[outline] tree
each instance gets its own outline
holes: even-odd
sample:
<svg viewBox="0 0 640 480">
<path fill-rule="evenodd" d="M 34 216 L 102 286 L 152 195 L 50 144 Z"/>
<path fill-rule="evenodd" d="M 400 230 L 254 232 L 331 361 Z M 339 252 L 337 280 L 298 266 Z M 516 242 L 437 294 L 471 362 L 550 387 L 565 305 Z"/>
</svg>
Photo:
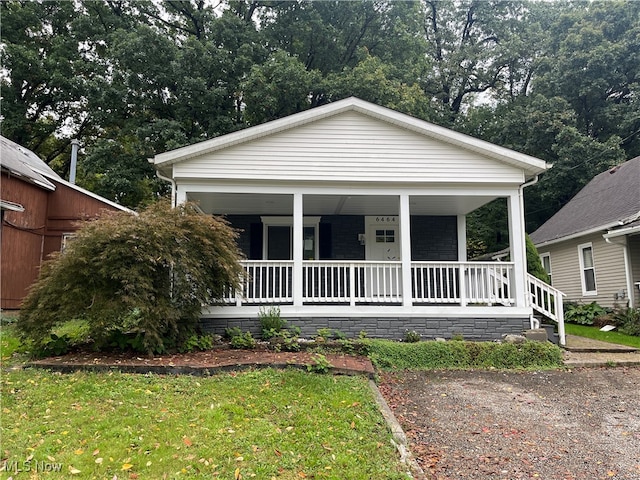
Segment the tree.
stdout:
<svg viewBox="0 0 640 480">
<path fill-rule="evenodd" d="M 611 137 L 605 142 L 601 142 L 579 131 L 577 116 L 569 103 L 559 97 L 548 98 L 539 94 L 521 97 L 511 102 L 504 102 L 497 105 L 477 108 L 467 115 L 465 127 L 467 133 L 499 145 L 537 157 L 553 164 L 553 168 L 541 175 L 538 183 L 525 189 L 526 229 L 530 232 L 535 230 L 565 204 L 597 174 L 626 160 L 618 137 Z M 497 246 L 489 238 L 483 237 L 487 244 Z M 484 221 L 477 223 L 483 229 Z"/>
<path fill-rule="evenodd" d="M 224 220 L 199 213 L 193 204 L 185 204 L 172 209 L 167 202 L 157 202 L 136 215 L 121 211 L 84 224 L 64 252 L 45 264 L 40 277 L 24 301 L 17 325 L 22 335 L 40 345 L 47 341 L 55 327 L 76 318 L 88 322 L 91 337 L 98 348 L 105 348 L 115 339 L 128 338 L 132 346 L 148 353 L 161 352 L 172 346 L 177 346 L 196 330 L 202 306 L 217 303 L 229 288 L 237 287 L 241 277 L 240 254 L 235 242 L 237 234 Z"/>
<path fill-rule="evenodd" d="M 452 0 L 424 0 L 423 33 L 426 43 L 425 54 L 430 71 L 421 81 L 426 95 L 438 101 L 448 115 L 443 120 L 452 125 L 459 114 L 470 105 L 469 101 L 475 95 L 497 89 L 509 82 L 508 78 L 509 67 L 517 64 L 527 46 L 521 43 L 522 28 L 519 20 L 527 13 L 523 2 L 484 1 L 476 0 L 456 1 Z"/>
<path fill-rule="evenodd" d="M 640 60 L 638 39 L 640 35 L 640 3 L 632 1 L 617 1 L 609 2 L 595 1 L 584 5 L 577 3 L 559 13 L 549 32 L 554 40 L 553 49 L 542 64 L 540 74 L 533 82 L 533 89 L 549 97 L 556 96 L 564 98 L 571 105 L 577 116 L 578 131 L 605 144 L 613 135 L 620 137 L 622 146 L 630 159 L 640 154 L 640 105 L 637 100 L 640 95 Z"/>
<path fill-rule="evenodd" d="M 527 268 L 527 272 L 537 278 L 547 283 L 550 283 L 550 278 L 545 270 L 541 260 L 538 252 L 535 246 L 528 235 L 525 235 L 526 252 Z"/>
<path fill-rule="evenodd" d="M 277 51 L 264 64 L 254 66 L 242 86 L 243 100 L 246 104 L 244 119 L 250 126 L 273 120 L 305 110 L 311 107 L 311 101 L 312 93 L 318 90 L 321 78 L 318 71 L 308 71 L 302 63 L 296 58 L 283 51 Z"/>
</svg>

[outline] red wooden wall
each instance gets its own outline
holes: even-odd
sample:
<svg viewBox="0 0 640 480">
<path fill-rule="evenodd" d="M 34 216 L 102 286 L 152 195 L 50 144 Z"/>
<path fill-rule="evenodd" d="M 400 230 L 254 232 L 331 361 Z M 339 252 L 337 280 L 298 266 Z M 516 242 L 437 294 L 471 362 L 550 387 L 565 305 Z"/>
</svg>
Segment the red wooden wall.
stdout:
<svg viewBox="0 0 640 480">
<path fill-rule="evenodd" d="M 64 184 L 50 179 L 56 186 L 56 191 L 49 191 L 2 172 L 0 187 L 2 199 L 20 204 L 24 207 L 24 212 L 5 211 L 1 234 L 0 269 L 0 292 L 2 309 L 18 309 L 31 284 L 37 279 L 42 261 L 48 258 L 51 253 L 61 249 L 62 235 L 76 231 L 78 221 L 96 217 L 106 210 L 117 210 L 113 206 Z"/>
</svg>

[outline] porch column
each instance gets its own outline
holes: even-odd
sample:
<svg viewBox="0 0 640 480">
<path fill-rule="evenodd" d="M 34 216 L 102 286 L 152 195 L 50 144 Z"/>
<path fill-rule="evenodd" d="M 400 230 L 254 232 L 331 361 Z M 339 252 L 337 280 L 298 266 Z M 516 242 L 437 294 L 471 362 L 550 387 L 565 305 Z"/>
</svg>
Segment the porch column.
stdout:
<svg viewBox="0 0 640 480">
<path fill-rule="evenodd" d="M 520 192 L 512 193 L 508 198 L 509 235 L 510 243 L 511 262 L 514 262 L 514 276 L 513 283 L 515 303 L 517 307 L 527 307 L 526 294 L 526 256 L 523 203 Z"/>
<path fill-rule="evenodd" d="M 466 215 L 457 215 L 457 222 L 458 260 L 460 262 L 467 262 L 467 252 L 466 225 Z"/>
<path fill-rule="evenodd" d="M 184 204 L 187 200 L 186 192 L 183 187 L 181 188 L 180 186 L 176 185 L 176 206 L 179 205 Z"/>
<path fill-rule="evenodd" d="M 303 197 L 302 193 L 293 193 L 293 260 L 292 285 L 293 306 L 303 306 L 303 228 L 304 224 L 303 215 Z"/>
<path fill-rule="evenodd" d="M 402 281 L 402 301 L 404 307 L 412 307 L 412 288 L 411 281 L 412 277 L 411 266 L 411 249 L 410 226 L 410 212 L 409 195 L 403 193 L 400 197 L 400 213 L 399 217 L 400 223 L 400 250 Z"/>
<path fill-rule="evenodd" d="M 466 215 L 457 215 L 457 253 L 458 262 L 467 262 L 466 234 Z M 459 270 L 459 284 L 460 306 L 464 307 L 467 305 L 466 270 L 466 266 L 460 265 Z"/>
</svg>

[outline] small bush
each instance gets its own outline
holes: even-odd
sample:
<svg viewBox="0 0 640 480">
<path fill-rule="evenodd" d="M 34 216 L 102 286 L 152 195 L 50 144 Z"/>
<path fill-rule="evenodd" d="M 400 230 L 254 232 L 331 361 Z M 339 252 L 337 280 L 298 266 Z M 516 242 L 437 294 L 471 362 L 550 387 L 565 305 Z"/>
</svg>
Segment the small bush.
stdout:
<svg viewBox="0 0 640 480">
<path fill-rule="evenodd" d="M 319 328 L 315 337 L 315 340 L 321 342 L 331 338 L 332 334 L 332 329 L 330 328 Z"/>
<path fill-rule="evenodd" d="M 404 334 L 403 341 L 406 343 L 413 343 L 420 342 L 421 340 L 421 335 L 417 332 L 414 330 L 410 331 L 406 330 Z"/>
<path fill-rule="evenodd" d="M 256 341 L 250 332 L 246 332 L 239 335 L 232 337 L 230 343 L 230 347 L 236 349 L 254 349 L 256 346 Z"/>
<path fill-rule="evenodd" d="M 314 355 L 312 364 L 307 364 L 307 369 L 309 372 L 320 373 L 327 373 L 333 368 L 331 364 L 325 355 L 319 353 Z"/>
<path fill-rule="evenodd" d="M 215 343 L 213 335 L 199 335 L 195 334 L 190 337 L 177 348 L 180 353 L 190 353 L 196 351 L 204 351 L 212 349 Z"/>
<path fill-rule="evenodd" d="M 225 337 L 228 341 L 235 337 L 243 334 L 242 330 L 238 327 L 229 327 L 225 329 L 224 339 Z"/>
<path fill-rule="evenodd" d="M 565 307 L 565 322 L 574 323 L 584 325 L 593 325 L 597 318 L 606 315 L 607 311 L 595 302 L 588 304 L 570 304 Z"/>
<path fill-rule="evenodd" d="M 640 336 L 640 308 L 629 308 L 615 313 L 614 316 L 616 323 L 619 327 L 619 331 L 622 333 L 633 336 Z"/>
<path fill-rule="evenodd" d="M 507 343 L 454 341 L 444 342 L 429 341 L 416 343 L 405 343 L 386 340 L 368 340 L 369 350 L 369 357 L 376 366 L 383 369 L 396 369 L 403 370 L 483 368 L 499 368 L 503 369 L 526 368 L 554 368 L 562 365 L 562 350 L 549 342 L 528 342 L 519 345 Z"/>
<path fill-rule="evenodd" d="M 276 351 L 284 351 L 295 352 L 300 350 L 301 346 L 299 342 L 299 329 L 286 329 L 275 333 L 270 339 L 269 342 L 272 349 Z"/>
<path fill-rule="evenodd" d="M 261 328 L 261 335 L 262 339 L 267 340 L 285 328 L 288 322 L 280 317 L 280 308 L 276 306 L 273 306 L 267 309 L 261 308 L 258 314 Z"/>
<path fill-rule="evenodd" d="M 345 333 L 339 330 L 335 329 L 333 332 L 333 338 L 337 340 L 343 340 L 347 339 L 347 337 Z"/>
</svg>

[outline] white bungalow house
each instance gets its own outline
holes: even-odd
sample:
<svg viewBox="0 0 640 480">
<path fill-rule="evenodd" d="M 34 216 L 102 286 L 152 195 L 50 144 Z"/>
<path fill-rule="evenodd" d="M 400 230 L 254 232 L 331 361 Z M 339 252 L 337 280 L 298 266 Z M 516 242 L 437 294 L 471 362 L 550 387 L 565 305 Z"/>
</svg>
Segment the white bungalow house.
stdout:
<svg viewBox="0 0 640 480">
<path fill-rule="evenodd" d="M 223 215 L 241 232 L 238 243 L 246 256 L 244 263 L 247 276 L 241 291 L 231 291 L 221 304 L 203 309 L 203 327 L 217 333 L 232 325 L 257 332 L 259 309 L 279 305 L 283 317 L 309 335 L 326 326 L 355 336 L 364 329 L 370 336 L 400 338 L 408 328 L 428 337 L 449 337 L 460 333 L 467 339 L 492 339 L 530 328 L 533 321 L 530 294 L 532 286 L 526 272 L 522 190 L 549 166 L 545 162 L 355 98 L 350 98 L 158 155 L 151 159 L 160 177 L 172 183 L 174 202 L 196 201 L 207 214 Z M 507 199 L 512 262 L 469 262 L 466 253 L 466 214 L 496 198 Z"/>
</svg>

